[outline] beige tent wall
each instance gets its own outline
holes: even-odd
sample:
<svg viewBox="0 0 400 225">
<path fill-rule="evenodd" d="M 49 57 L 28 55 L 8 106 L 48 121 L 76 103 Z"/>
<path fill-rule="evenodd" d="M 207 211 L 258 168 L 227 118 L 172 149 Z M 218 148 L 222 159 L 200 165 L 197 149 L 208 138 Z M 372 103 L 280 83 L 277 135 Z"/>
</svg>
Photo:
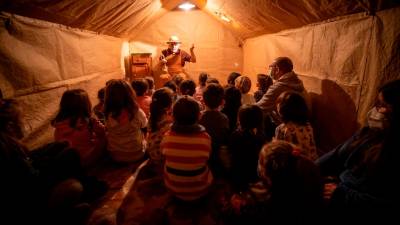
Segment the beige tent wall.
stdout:
<svg viewBox="0 0 400 225">
<path fill-rule="evenodd" d="M 243 52 L 239 40 L 222 24 L 204 12 L 199 10 L 186 12 L 178 11 L 168 12 L 146 28 L 133 40 L 131 40 L 131 52 L 148 52 L 152 53 L 154 69 L 154 73 L 155 79 L 159 74 L 157 68 L 158 60 L 161 50 L 167 48 L 166 42 L 170 35 L 176 35 L 181 39 L 182 43 L 181 48 L 189 53 L 189 49 L 193 43 L 195 46 L 195 52 L 198 63 L 190 63 L 186 64 L 185 69 L 190 75 L 190 77 L 197 81 L 198 74 L 203 71 L 210 73 L 212 77 L 219 79 L 222 83 L 226 83 L 226 78 L 229 73 L 233 71 L 242 72 Z"/>
<path fill-rule="evenodd" d="M 25 125 L 26 137 L 23 141 L 30 147 L 35 147 L 52 140 L 53 136 L 53 130 L 50 125 L 50 119 L 54 117 L 62 94 L 65 90 L 73 88 L 82 88 L 88 91 L 92 104 L 97 104 L 97 90 L 104 85 L 106 81 L 112 78 L 122 78 L 121 59 L 121 53 L 122 39 L 97 34 L 90 32 L 67 28 L 63 26 L 46 22 L 23 17 L 3 14 L 0 25 L 0 87 L 6 97 L 15 97 L 21 104 Z"/>
<path fill-rule="evenodd" d="M 244 48 L 244 74 L 250 75 L 254 81 L 257 73 L 265 73 L 273 59 L 280 56 L 288 56 L 294 61 L 294 70 L 299 74 L 312 98 L 313 104 L 313 123 L 318 144 L 322 151 L 327 151 L 351 136 L 357 128 L 363 123 L 367 112 L 373 103 L 377 86 L 387 79 L 400 78 L 398 73 L 400 65 L 399 54 L 400 26 L 397 22 L 400 8 L 396 8 L 379 12 L 374 17 L 363 14 L 358 14 L 319 24 L 310 25 L 302 28 L 280 32 L 275 34 L 261 36 L 245 40 Z"/>
</svg>

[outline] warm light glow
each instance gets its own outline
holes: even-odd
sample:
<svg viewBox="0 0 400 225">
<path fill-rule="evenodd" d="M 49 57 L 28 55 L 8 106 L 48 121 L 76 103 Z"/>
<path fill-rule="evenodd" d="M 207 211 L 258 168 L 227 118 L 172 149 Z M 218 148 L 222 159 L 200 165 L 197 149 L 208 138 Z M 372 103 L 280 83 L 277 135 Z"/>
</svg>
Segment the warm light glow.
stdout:
<svg viewBox="0 0 400 225">
<path fill-rule="evenodd" d="M 195 5 L 188 2 L 187 2 L 185 3 L 184 3 L 178 6 L 179 9 L 186 10 L 186 11 L 189 10 L 193 9 L 195 6 Z"/>
<path fill-rule="evenodd" d="M 124 41 L 122 44 L 121 49 L 121 68 L 124 72 L 126 75 L 126 70 L 128 69 L 130 49 L 130 45 L 128 41 Z"/>
<path fill-rule="evenodd" d="M 221 20 L 228 22 L 232 21 L 226 16 L 222 14 L 220 16 Z"/>
<path fill-rule="evenodd" d="M 217 16 L 218 17 L 222 20 L 229 23 L 231 22 L 231 19 L 224 14 L 224 13 L 217 11 L 215 11 L 215 13 Z"/>
<path fill-rule="evenodd" d="M 129 42 L 125 41 L 122 43 L 121 53 L 123 57 L 128 56 L 129 56 L 130 52 L 130 47 Z"/>
</svg>

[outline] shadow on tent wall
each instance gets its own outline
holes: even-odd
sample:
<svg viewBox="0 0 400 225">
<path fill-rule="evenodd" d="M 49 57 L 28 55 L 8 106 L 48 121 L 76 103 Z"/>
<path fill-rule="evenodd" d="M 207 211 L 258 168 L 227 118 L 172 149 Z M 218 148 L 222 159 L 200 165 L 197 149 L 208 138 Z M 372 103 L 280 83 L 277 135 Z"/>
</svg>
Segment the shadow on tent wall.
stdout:
<svg viewBox="0 0 400 225">
<path fill-rule="evenodd" d="M 312 115 L 311 122 L 314 129 L 314 135 L 317 146 L 321 154 L 328 152 L 352 136 L 359 127 L 357 120 L 357 115 L 355 103 L 349 94 L 340 86 L 336 83 L 330 80 L 325 79 L 321 81 L 321 93 L 319 94 L 310 91 L 310 96 L 312 104 Z"/>
</svg>

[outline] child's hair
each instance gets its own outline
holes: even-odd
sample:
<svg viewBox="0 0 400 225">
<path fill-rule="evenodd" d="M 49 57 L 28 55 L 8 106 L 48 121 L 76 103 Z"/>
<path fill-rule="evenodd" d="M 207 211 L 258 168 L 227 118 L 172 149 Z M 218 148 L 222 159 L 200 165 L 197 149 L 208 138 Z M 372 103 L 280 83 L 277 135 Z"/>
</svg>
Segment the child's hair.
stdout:
<svg viewBox="0 0 400 225">
<path fill-rule="evenodd" d="M 175 75 L 174 77 L 173 75 L 172 81 L 174 81 L 178 88 L 179 86 L 180 88 L 180 84 L 184 81 L 184 78 L 180 75 Z"/>
<path fill-rule="evenodd" d="M 100 102 L 104 102 L 105 100 L 105 89 L 104 87 L 100 89 L 99 88 L 97 95 L 98 98 Z"/>
<path fill-rule="evenodd" d="M 182 81 L 179 87 L 180 91 L 180 92 L 182 95 L 186 95 L 193 96 L 196 91 L 196 85 L 194 81 L 190 79 L 189 79 Z"/>
<path fill-rule="evenodd" d="M 78 119 L 87 119 L 91 117 L 91 110 L 92 106 L 86 91 L 82 89 L 72 89 L 64 92 L 61 99 L 58 112 L 55 118 L 52 122 L 53 124 L 70 118 L 70 126 L 74 128 L 76 126 Z"/>
<path fill-rule="evenodd" d="M 269 87 L 273 84 L 272 78 L 269 76 L 265 74 L 257 74 L 257 82 L 259 85 L 259 89 L 263 90 L 265 92 L 267 91 Z"/>
<path fill-rule="evenodd" d="M 215 78 L 209 77 L 206 82 L 206 85 L 214 83 L 212 84 L 219 84 L 219 80 Z"/>
<path fill-rule="evenodd" d="M 210 76 L 208 73 L 204 72 L 203 72 L 199 74 L 199 79 L 198 77 L 199 81 L 199 85 L 201 86 L 205 86 L 207 81 L 207 80 Z"/>
<path fill-rule="evenodd" d="M 145 79 L 141 78 L 137 78 L 139 79 L 134 79 L 131 83 L 132 88 L 134 89 L 137 96 L 143 96 L 146 92 L 148 89 L 148 84 Z"/>
<path fill-rule="evenodd" d="M 322 195 L 322 183 L 318 168 L 312 161 L 301 155 L 297 147 L 285 141 L 275 140 L 265 145 L 264 145 L 259 155 L 258 171 L 261 179 L 267 186 L 275 200 L 281 200 L 294 202 L 302 204 L 309 204 L 314 206 L 320 202 Z"/>
<path fill-rule="evenodd" d="M 166 87 L 164 87 L 157 90 L 156 90 L 152 96 L 152 101 L 150 105 L 150 114 L 149 121 L 150 127 L 152 131 L 153 132 L 158 130 L 157 124 L 161 118 L 168 108 L 170 108 L 173 102 L 173 94 L 172 90 Z"/>
<path fill-rule="evenodd" d="M 245 76 L 239 76 L 235 81 L 235 86 L 240 90 L 242 94 L 246 94 L 250 91 L 251 87 L 251 81 L 249 77 Z"/>
<path fill-rule="evenodd" d="M 234 87 L 235 83 L 235 79 L 241 76 L 241 74 L 236 72 L 231 72 L 227 79 L 228 86 L 229 85 L 233 85 Z"/>
<path fill-rule="evenodd" d="M 164 87 L 170 88 L 175 94 L 177 91 L 177 85 L 174 81 L 170 80 L 171 81 L 167 81 L 164 85 Z"/>
<path fill-rule="evenodd" d="M 107 82 L 105 100 L 104 110 L 106 119 L 111 113 L 111 117 L 115 119 L 118 117 L 125 108 L 129 114 L 129 117 L 131 120 L 138 109 L 138 106 L 135 100 L 136 96 L 135 93 L 131 87 L 126 81 L 119 79 L 114 79 Z"/>
<path fill-rule="evenodd" d="M 203 95 L 204 104 L 211 109 L 215 109 L 221 105 L 224 99 L 224 90 L 222 86 L 218 84 L 210 84 L 208 85 L 207 85 Z"/>
<path fill-rule="evenodd" d="M 154 88 L 154 78 L 150 76 L 147 76 L 144 78 L 148 84 L 148 89 L 150 90 Z"/>
<path fill-rule="evenodd" d="M 278 98 L 276 103 L 278 112 L 280 115 L 283 122 L 293 122 L 299 124 L 306 124 L 308 121 L 308 110 L 307 105 L 303 97 L 299 94 L 295 92 L 283 92 Z"/>
<path fill-rule="evenodd" d="M 224 108 L 233 109 L 239 109 L 239 108 L 241 105 L 241 93 L 239 89 L 234 86 L 231 86 L 225 89 L 225 97 L 224 95 L 225 103 Z"/>
<path fill-rule="evenodd" d="M 181 98 L 174 104 L 173 109 L 173 113 L 174 123 L 178 125 L 193 125 L 197 123 L 200 111 L 200 107 L 198 102 L 193 98 L 189 96 L 185 96 Z"/>
<path fill-rule="evenodd" d="M 241 130 L 250 130 L 254 128 L 258 128 L 262 127 L 263 121 L 263 113 L 261 109 L 261 108 L 256 105 L 255 105 L 246 104 L 241 106 L 238 113 L 238 117 L 240 125 Z"/>
</svg>

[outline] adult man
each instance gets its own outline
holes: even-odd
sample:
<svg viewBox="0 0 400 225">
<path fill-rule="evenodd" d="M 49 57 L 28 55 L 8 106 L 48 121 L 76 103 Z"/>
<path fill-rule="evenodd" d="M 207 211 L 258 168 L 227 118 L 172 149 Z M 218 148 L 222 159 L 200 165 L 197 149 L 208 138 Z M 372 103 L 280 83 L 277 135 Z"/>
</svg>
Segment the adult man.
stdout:
<svg viewBox="0 0 400 225">
<path fill-rule="evenodd" d="M 180 45 L 181 43 L 178 37 L 173 35 L 169 38 L 168 45 L 168 49 L 164 49 L 161 54 L 160 59 L 161 63 L 163 63 L 166 67 L 167 72 L 169 76 L 162 75 L 162 79 L 168 80 L 172 77 L 179 75 L 185 77 L 183 78 L 188 78 L 183 68 L 186 62 L 190 62 L 195 63 L 196 61 L 196 57 L 194 53 L 194 44 L 190 49 L 190 55 L 185 51 L 180 49 Z"/>
<path fill-rule="evenodd" d="M 307 94 L 304 88 L 303 83 L 293 71 L 293 64 L 290 58 L 286 57 L 277 57 L 269 67 L 270 71 L 270 75 L 275 81 L 269 88 L 263 97 L 255 104 L 262 108 L 264 114 L 269 115 L 275 125 L 279 125 L 280 121 L 279 117 L 276 110 L 276 100 L 280 94 L 286 91 L 292 91 L 300 93 L 306 98 L 306 102 L 308 102 Z"/>
</svg>

